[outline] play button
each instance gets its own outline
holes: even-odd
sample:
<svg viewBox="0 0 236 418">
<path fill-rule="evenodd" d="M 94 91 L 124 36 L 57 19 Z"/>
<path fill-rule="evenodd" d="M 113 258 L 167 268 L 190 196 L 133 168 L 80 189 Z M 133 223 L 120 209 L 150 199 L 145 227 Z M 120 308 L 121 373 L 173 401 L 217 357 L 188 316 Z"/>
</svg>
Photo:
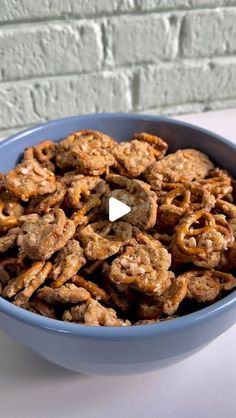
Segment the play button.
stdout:
<svg viewBox="0 0 236 418">
<path fill-rule="evenodd" d="M 131 208 L 127 205 L 124 203 L 113 197 L 109 198 L 109 220 L 112 222 L 122 217 L 131 211 Z"/>
</svg>

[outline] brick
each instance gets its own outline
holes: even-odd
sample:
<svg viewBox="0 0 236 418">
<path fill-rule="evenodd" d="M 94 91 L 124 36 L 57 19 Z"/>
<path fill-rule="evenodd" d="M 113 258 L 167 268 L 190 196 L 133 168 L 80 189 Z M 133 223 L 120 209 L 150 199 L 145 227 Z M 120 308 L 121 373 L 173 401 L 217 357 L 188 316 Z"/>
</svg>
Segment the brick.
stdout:
<svg viewBox="0 0 236 418">
<path fill-rule="evenodd" d="M 34 19 L 53 18 L 60 18 L 66 16 L 74 16 L 74 15 L 82 17 L 87 16 L 96 16 L 94 15 L 117 13 L 131 11 L 134 7 L 134 0 L 91 0 L 87 1 L 83 0 L 42 0 L 38 1 L 32 0 L 0 0 L 0 21 L 4 22 L 11 21 L 17 21 Z"/>
<path fill-rule="evenodd" d="M 134 0 L 91 0 L 87 1 L 81 0 L 70 0 L 71 8 L 71 14 L 89 16 L 95 16 L 105 14 L 105 15 L 109 14 L 124 13 L 132 11 L 135 7 L 134 4 Z M 63 2 L 65 0 L 60 0 Z M 53 1 L 56 3 L 56 0 Z"/>
<path fill-rule="evenodd" d="M 71 77 L 61 77 L 35 81 L 26 81 L 24 82 L 0 84 L 0 106 L 1 110 L 0 119 L 0 129 L 6 129 L 11 127 L 28 125 L 42 121 L 75 114 L 110 111 L 127 111 L 131 109 L 131 103 L 128 79 L 125 75 L 116 73 L 105 72 L 100 74 L 75 76 Z"/>
<path fill-rule="evenodd" d="M 25 83 L 20 85 L 18 84 L 0 84 L 0 107 L 1 111 L 0 116 L 0 129 L 9 128 L 16 126 L 22 126 L 26 125 L 30 123 L 36 123 L 40 121 L 40 117 L 37 115 L 35 113 L 32 101 L 32 87 L 28 84 Z"/>
<path fill-rule="evenodd" d="M 87 1 L 83 0 L 42 0 L 38 1 L 32 0 L 0 0 L 0 21 L 5 22 L 49 18 L 58 18 L 78 16 L 82 17 L 125 13 L 129 13 L 136 10 L 137 11 L 169 10 L 185 8 L 188 9 L 206 7 L 235 6 L 236 4 L 236 0 L 91 0 Z"/>
<path fill-rule="evenodd" d="M 180 24 L 179 19 L 174 16 L 165 17 L 158 15 L 145 15 L 143 16 L 127 16 L 118 18 L 112 20 L 110 27 L 108 25 L 108 44 L 112 51 L 114 65 L 122 65 L 142 63 L 149 63 L 156 62 L 161 59 L 164 60 L 174 59 L 178 49 L 178 33 Z"/>
<path fill-rule="evenodd" d="M 188 9 L 205 7 L 214 8 L 222 6 L 236 6 L 236 0 L 136 0 L 136 8 L 141 11 L 155 11 L 157 10 Z"/>
<path fill-rule="evenodd" d="M 103 55 L 100 31 L 99 26 L 92 22 L 76 23 L 56 23 L 19 26 L 15 26 L 0 30 L 0 80 L 9 80 L 17 78 L 22 78 L 38 76 L 80 72 L 93 71 L 100 69 Z"/>
<path fill-rule="evenodd" d="M 182 44 L 181 49 L 184 57 L 205 57 L 228 54 L 232 54 L 236 52 L 236 9 L 219 9 L 216 11 L 210 11 L 212 12 L 205 11 L 197 13 L 190 13 L 184 18 L 182 30 Z"/>
<path fill-rule="evenodd" d="M 169 106 L 191 102 L 201 102 L 235 98 L 236 92 L 236 59 L 223 59 L 209 62 L 191 62 L 175 64 L 164 64 L 157 66 L 151 66 L 146 69 L 141 69 L 140 74 L 140 82 L 137 102 L 136 105 L 137 109 L 158 108 L 162 106 Z"/>
</svg>

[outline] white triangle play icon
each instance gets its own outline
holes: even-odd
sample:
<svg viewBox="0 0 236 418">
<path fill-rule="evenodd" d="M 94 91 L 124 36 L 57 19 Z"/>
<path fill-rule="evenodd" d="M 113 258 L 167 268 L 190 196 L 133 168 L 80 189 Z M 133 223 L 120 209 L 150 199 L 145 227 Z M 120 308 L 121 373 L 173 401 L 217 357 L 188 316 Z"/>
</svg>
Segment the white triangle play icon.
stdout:
<svg viewBox="0 0 236 418">
<path fill-rule="evenodd" d="M 112 197 L 110 198 L 109 199 L 109 220 L 112 222 L 122 217 L 131 211 L 131 209 L 129 206 L 113 197 Z"/>
</svg>

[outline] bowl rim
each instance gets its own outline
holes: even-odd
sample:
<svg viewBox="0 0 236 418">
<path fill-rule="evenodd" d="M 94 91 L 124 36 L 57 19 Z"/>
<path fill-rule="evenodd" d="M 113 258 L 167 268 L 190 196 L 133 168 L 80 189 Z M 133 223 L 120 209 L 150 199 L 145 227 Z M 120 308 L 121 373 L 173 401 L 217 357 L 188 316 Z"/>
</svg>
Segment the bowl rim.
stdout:
<svg viewBox="0 0 236 418">
<path fill-rule="evenodd" d="M 236 290 L 220 300 L 207 307 L 201 309 L 197 311 L 172 320 L 169 320 L 158 323 L 135 326 L 115 327 L 102 327 L 71 323 L 58 320 L 52 319 L 27 311 L 0 297 L 0 312 L 11 317 L 20 322 L 39 328 L 76 337 L 81 336 L 88 338 L 124 339 L 137 338 L 147 338 L 156 335 L 177 332 L 186 328 L 196 326 L 207 320 L 213 319 L 236 306 Z M 20 139 L 42 130 L 48 127 L 57 127 L 81 119 L 87 120 L 94 119 L 102 119 L 113 118 L 119 120 L 123 119 L 138 120 L 157 122 L 166 121 L 175 126 L 181 126 L 192 129 L 209 135 L 219 142 L 223 143 L 236 151 L 236 144 L 215 133 L 208 130 L 189 123 L 162 116 L 133 113 L 102 113 L 73 116 L 57 119 L 46 123 L 42 123 L 14 134 L 7 138 L 0 141 L 0 150 Z"/>
</svg>

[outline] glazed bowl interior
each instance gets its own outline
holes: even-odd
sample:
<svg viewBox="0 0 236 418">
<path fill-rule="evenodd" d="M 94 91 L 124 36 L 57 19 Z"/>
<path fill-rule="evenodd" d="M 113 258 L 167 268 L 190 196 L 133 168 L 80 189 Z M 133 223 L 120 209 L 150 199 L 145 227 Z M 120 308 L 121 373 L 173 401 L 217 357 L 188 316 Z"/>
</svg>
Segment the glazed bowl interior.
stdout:
<svg viewBox="0 0 236 418">
<path fill-rule="evenodd" d="M 214 338 L 234 323 L 234 318 L 226 313 L 236 308 L 236 291 L 221 300 L 206 308 L 172 321 L 167 321 L 160 324 L 154 324 L 132 327 L 112 328 L 87 326 L 68 323 L 42 317 L 24 310 L 5 300 L 0 297 L 0 329 L 8 333 L 46 358 L 65 367 L 86 372 L 101 373 L 101 368 L 88 366 L 89 360 L 94 365 L 102 362 L 103 369 L 106 362 L 100 354 L 100 360 L 96 360 L 98 355 L 91 347 L 91 339 L 97 339 L 97 343 L 104 338 L 111 343 L 118 342 L 122 339 L 126 341 L 139 340 L 142 347 L 142 339 L 153 339 L 157 342 L 159 337 L 159 348 L 163 337 L 163 346 L 156 358 L 154 352 L 150 351 L 149 357 L 150 363 L 157 360 L 158 366 L 150 366 L 149 369 L 161 366 L 158 362 L 165 357 L 173 362 L 180 355 L 188 355 Z M 228 170 L 232 175 L 236 177 L 236 146 L 223 138 L 212 133 L 189 124 L 162 117 L 134 114 L 99 114 L 95 115 L 76 116 L 46 123 L 12 136 L 0 143 L 0 172 L 6 172 L 14 167 L 19 160 L 25 148 L 36 144 L 45 139 L 56 141 L 62 139 L 72 132 L 83 129 L 99 130 L 109 135 L 118 141 L 129 139 L 134 132 L 145 132 L 155 134 L 166 140 L 170 146 L 170 151 L 174 151 L 180 148 L 195 148 L 206 153 L 215 164 Z M 52 338 L 56 334 L 62 338 L 66 336 L 88 338 L 90 342 L 90 346 L 84 348 L 88 357 L 85 366 L 75 358 L 70 364 L 60 352 L 60 347 L 54 350 L 54 355 L 49 348 L 45 351 L 38 341 L 37 348 L 32 339 L 37 337 L 45 329 L 45 338 Z M 208 335 L 204 338 L 199 334 L 193 338 L 189 335 L 190 341 L 184 345 L 179 339 L 188 334 L 188 330 L 199 329 L 199 324 Z M 141 357 L 130 356 L 123 362 L 127 365 L 132 362 L 134 371 L 146 370 L 138 367 L 143 353 L 139 352 Z M 109 359 L 109 365 L 122 362 L 121 353 L 116 352 L 116 357 L 107 354 Z M 221 326 L 211 328 L 211 323 L 221 316 Z M 66 344 L 64 350 L 70 351 L 70 343 L 68 339 Z M 116 372 L 115 367 L 111 366 L 107 373 Z M 82 349 L 84 341 L 80 340 L 78 350 Z M 171 343 L 171 347 L 167 347 L 167 342 Z M 73 352 L 72 357 L 79 354 Z M 176 342 L 176 348 L 172 346 Z"/>
</svg>

